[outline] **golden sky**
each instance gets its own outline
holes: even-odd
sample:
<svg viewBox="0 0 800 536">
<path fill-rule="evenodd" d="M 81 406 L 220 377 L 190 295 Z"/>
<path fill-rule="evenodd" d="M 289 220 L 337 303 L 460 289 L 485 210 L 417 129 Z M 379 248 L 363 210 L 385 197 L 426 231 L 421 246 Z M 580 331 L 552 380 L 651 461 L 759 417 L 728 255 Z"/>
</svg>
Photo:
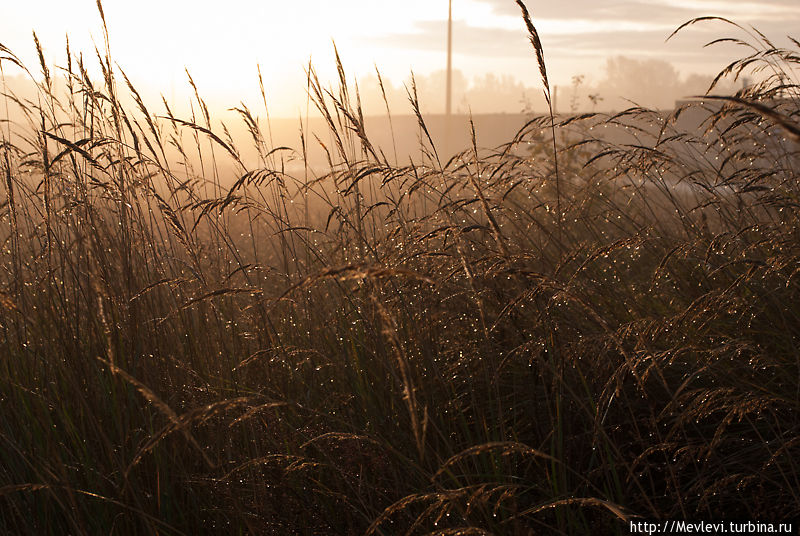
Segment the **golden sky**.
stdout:
<svg viewBox="0 0 800 536">
<path fill-rule="evenodd" d="M 336 42 L 349 76 L 355 79 L 373 72 L 376 64 L 384 76 L 398 84 L 412 71 L 424 75 L 445 67 L 447 0 L 408 0 L 397 2 L 370 0 L 217 1 L 151 0 L 106 0 L 104 6 L 113 57 L 145 94 L 181 97 L 185 82 L 184 67 L 188 68 L 209 103 L 229 106 L 258 99 L 256 64 L 260 64 L 274 115 L 295 116 L 305 105 L 304 67 L 310 57 L 323 78 L 333 76 L 332 41 Z M 666 44 L 665 39 L 680 23 L 699 15 L 720 15 L 754 26 L 779 41 L 788 34 L 800 37 L 800 2 L 796 0 L 527 0 L 526 4 L 541 35 L 552 81 L 566 85 L 574 74 L 585 74 L 589 80 L 601 78 L 606 58 L 621 55 L 639 59 L 656 58 L 669 61 L 683 74 L 694 72 L 713 74 L 741 52 L 729 47 L 702 49 L 702 44 L 717 37 L 741 34 L 720 24 L 699 25 Z M 528 86 L 538 84 L 538 72 L 518 8 L 513 0 L 453 0 L 454 30 L 454 66 L 469 79 L 489 72 L 511 75 Z M 37 63 L 31 33 L 36 30 L 50 62 L 63 66 L 64 36 L 68 34 L 72 48 L 92 57 L 95 44 L 102 46 L 100 20 L 94 0 L 31 0 L 4 4 L 0 27 L 0 41 L 32 67 Z"/>
</svg>

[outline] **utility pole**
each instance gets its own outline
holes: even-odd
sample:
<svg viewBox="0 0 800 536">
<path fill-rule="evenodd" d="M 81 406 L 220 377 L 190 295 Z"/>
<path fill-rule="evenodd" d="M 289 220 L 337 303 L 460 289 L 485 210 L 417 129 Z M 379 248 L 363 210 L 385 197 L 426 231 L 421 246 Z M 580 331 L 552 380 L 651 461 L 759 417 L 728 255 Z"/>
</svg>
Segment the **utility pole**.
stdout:
<svg viewBox="0 0 800 536">
<path fill-rule="evenodd" d="M 452 97 L 452 0 L 449 0 L 448 11 L 447 44 L 447 59 L 446 82 L 445 130 L 445 148 L 446 158 L 449 158 L 450 145 L 451 127 Z"/>
<path fill-rule="evenodd" d="M 447 60 L 446 83 L 446 115 L 449 120 L 451 114 L 452 98 L 452 0 L 449 0 L 448 17 L 447 42 Z"/>
</svg>

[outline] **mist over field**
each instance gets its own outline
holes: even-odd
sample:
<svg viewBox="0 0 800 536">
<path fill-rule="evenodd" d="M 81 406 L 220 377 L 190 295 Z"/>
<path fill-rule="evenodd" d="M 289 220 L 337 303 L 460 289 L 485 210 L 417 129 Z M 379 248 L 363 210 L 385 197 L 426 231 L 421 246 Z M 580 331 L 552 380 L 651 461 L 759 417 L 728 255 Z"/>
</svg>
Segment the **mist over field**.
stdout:
<svg viewBox="0 0 800 536">
<path fill-rule="evenodd" d="M 446 71 L 435 71 L 429 75 L 414 75 L 413 80 L 416 89 L 420 112 L 424 114 L 433 140 L 447 153 L 443 158 L 448 159 L 457 152 L 468 148 L 471 143 L 469 121 L 473 117 L 479 147 L 493 149 L 511 140 L 523 125 L 548 108 L 541 87 L 525 86 L 511 75 L 497 76 L 491 73 L 469 80 L 457 68 L 453 73 L 452 95 L 453 115 L 449 120 L 444 113 L 444 97 L 446 90 Z M 683 78 L 671 64 L 663 60 L 638 60 L 621 56 L 606 60 L 603 77 L 594 82 L 581 75 L 573 76 L 569 85 L 553 87 L 554 112 L 563 116 L 596 112 L 614 113 L 637 105 L 667 112 L 674 109 L 678 101 L 706 93 L 714 79 L 713 75 L 692 74 Z M 395 84 L 371 74 L 351 82 L 357 87 L 366 129 L 374 145 L 404 162 L 419 156 L 419 127 L 410 102 L 411 77 Z M 324 137 L 329 127 L 307 95 L 305 106 L 295 117 L 275 116 L 267 99 L 271 145 L 297 147 L 301 129 Z M 223 124 L 246 157 L 256 157 L 247 125 L 235 109 L 245 104 L 233 101 L 224 106 L 207 105 L 217 127 Z M 36 102 L 39 88 L 29 77 L 20 74 L 5 77 L 5 90 L 20 99 Z M 174 92 L 160 96 L 151 95 L 148 104 L 156 109 L 163 108 L 161 98 L 166 98 L 172 112 L 192 115 L 191 101 L 174 98 Z M 327 165 L 322 144 L 309 143 L 307 159 L 320 169 Z M 743 84 L 725 78 L 717 83 L 715 93 L 730 95 Z M 8 110 L 12 122 L 25 122 L 24 114 L 15 106 Z M 58 92 L 67 90 L 60 79 L 54 82 Z M 264 106 L 251 102 L 255 110 Z"/>
<path fill-rule="evenodd" d="M 290 4 L 233 2 L 220 6 L 139 3 L 106 5 L 100 2 L 12 5 L 0 23 L 0 534 L 191 534 L 438 535 L 628 534 L 661 522 L 736 519 L 765 532 L 800 515 L 800 183 L 800 41 L 784 35 L 800 18 L 795 1 L 627 0 L 564 3 L 485 0 L 391 3 L 303 0 Z"/>
</svg>

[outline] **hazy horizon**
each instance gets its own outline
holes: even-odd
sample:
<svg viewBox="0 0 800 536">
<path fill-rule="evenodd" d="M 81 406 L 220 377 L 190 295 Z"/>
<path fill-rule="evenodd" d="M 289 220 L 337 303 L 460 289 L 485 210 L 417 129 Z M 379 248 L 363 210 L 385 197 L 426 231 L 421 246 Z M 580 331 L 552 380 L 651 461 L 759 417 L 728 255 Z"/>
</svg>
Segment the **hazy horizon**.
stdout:
<svg viewBox="0 0 800 536">
<path fill-rule="evenodd" d="M 293 118 L 306 113 L 305 71 L 310 58 L 322 81 L 333 80 L 336 73 L 332 42 L 336 43 L 349 80 L 359 82 L 367 114 L 384 113 L 374 67 L 378 67 L 385 83 L 393 113 L 408 113 L 405 85 L 414 71 L 424 112 L 443 112 L 447 1 L 441 0 L 433 10 L 430 4 L 415 0 L 401 6 L 349 0 L 333 4 L 307 0 L 291 4 L 233 1 L 222 10 L 216 4 L 195 3 L 190 10 L 171 3 L 156 5 L 148 0 L 137 4 L 107 2 L 104 6 L 112 56 L 148 101 L 155 102 L 161 92 L 173 103 L 187 100 L 189 88 L 184 68 L 188 70 L 212 110 L 224 110 L 243 102 L 254 108 L 260 103 L 256 65 L 260 65 L 272 116 Z M 695 25 L 665 43 L 672 30 L 693 17 L 708 15 L 728 17 L 744 26 L 752 25 L 780 44 L 800 23 L 800 11 L 791 0 L 746 1 L 620 0 L 597 5 L 583 0 L 571 3 L 569 14 L 559 2 L 526 2 L 542 38 L 551 84 L 559 86 L 559 111 L 620 108 L 622 96 L 643 105 L 662 108 L 681 97 L 704 91 L 714 74 L 743 52 L 729 43 L 704 49 L 702 45 L 721 36 L 745 37 L 741 31 L 716 21 Z M 514 0 L 454 0 L 454 112 L 477 113 L 543 111 L 538 69 L 519 11 Z M 102 49 L 102 27 L 95 1 L 66 4 L 46 1 L 8 6 L 0 27 L 0 42 L 14 52 L 29 68 L 39 64 L 30 30 L 37 32 L 48 65 L 64 66 L 65 35 L 74 54 L 81 52 L 91 65 L 95 47 Z M 6 75 L 15 73 L 8 62 L 3 63 Z M 589 102 L 588 95 L 598 95 L 602 100 Z M 577 89 L 573 83 L 575 76 L 583 77 Z"/>
</svg>

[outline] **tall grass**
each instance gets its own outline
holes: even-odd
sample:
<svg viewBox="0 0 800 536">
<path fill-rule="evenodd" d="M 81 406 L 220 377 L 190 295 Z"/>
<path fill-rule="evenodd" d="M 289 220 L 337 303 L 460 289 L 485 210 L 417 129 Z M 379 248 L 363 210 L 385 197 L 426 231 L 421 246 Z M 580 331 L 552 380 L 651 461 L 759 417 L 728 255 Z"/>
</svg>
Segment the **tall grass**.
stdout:
<svg viewBox="0 0 800 536">
<path fill-rule="evenodd" d="M 410 90 L 421 133 L 421 158 L 406 165 L 391 163 L 367 135 L 357 89 L 349 86 L 340 61 L 338 88 L 325 88 L 309 68 L 309 96 L 329 127 L 325 136 L 304 133 L 300 151 L 273 146 L 257 113 L 240 106 L 258 158 L 250 162 L 196 92 L 191 118 L 150 110 L 106 50 L 96 55 L 103 79 L 93 80 L 83 59 L 68 52 L 62 92 L 42 59 L 37 101 L 3 96 L 5 113 L 28 121 L 1 124 L 3 185 L 0 270 L 0 531 L 13 534 L 190 533 L 323 534 L 509 534 L 626 532 L 628 518 L 794 517 L 799 513 L 800 329 L 797 146 L 786 126 L 798 125 L 798 86 L 791 71 L 799 56 L 755 34 L 752 55 L 726 69 L 735 74 L 756 66 L 770 76 L 702 115 L 699 102 L 667 114 L 636 108 L 612 115 L 571 116 L 555 126 L 563 141 L 554 147 L 544 135 L 554 117 L 533 118 L 508 145 L 489 151 L 474 146 L 443 163 Z M 314 142 L 325 148 L 330 169 L 295 176 L 285 171 Z M 3 62 L 22 63 L 2 47 Z"/>
</svg>

